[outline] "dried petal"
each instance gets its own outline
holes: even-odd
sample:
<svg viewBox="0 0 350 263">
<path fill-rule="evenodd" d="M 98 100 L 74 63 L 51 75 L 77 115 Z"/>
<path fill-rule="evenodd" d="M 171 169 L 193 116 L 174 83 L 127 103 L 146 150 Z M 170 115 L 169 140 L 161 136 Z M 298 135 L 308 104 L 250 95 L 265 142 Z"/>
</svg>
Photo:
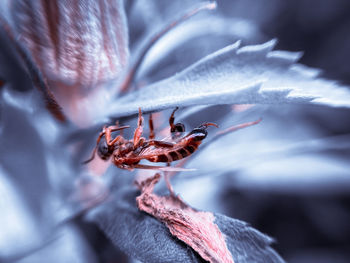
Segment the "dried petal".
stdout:
<svg viewBox="0 0 350 263">
<path fill-rule="evenodd" d="M 172 234 L 187 244 L 200 254 L 202 258 L 210 262 L 227 262 L 234 263 L 231 254 L 226 245 L 225 239 L 219 228 L 214 222 L 215 217 L 212 213 L 196 211 L 183 202 L 179 197 L 173 196 L 159 196 L 153 193 L 154 185 L 159 181 L 160 175 L 156 174 L 155 176 L 148 179 L 139 184 L 142 192 L 140 196 L 136 198 L 139 209 L 153 216 L 165 224 L 169 229 Z"/>
<path fill-rule="evenodd" d="M 87 216 L 88 220 L 95 222 L 112 242 L 123 251 L 129 255 L 143 262 L 165 263 L 180 262 L 203 262 L 203 259 L 188 246 L 170 233 L 168 228 L 163 223 L 151 216 L 138 210 L 135 204 L 135 198 L 140 193 L 130 186 L 125 186 L 125 184 L 130 178 L 127 173 L 118 172 L 114 172 L 115 186 L 111 194 L 106 202 L 90 211 Z M 276 252 L 270 246 L 272 239 L 261 233 L 244 222 L 215 213 L 215 223 L 226 237 L 226 243 L 234 259 L 234 263 L 246 263 L 250 262 L 267 263 L 279 263 L 284 262 Z"/>
</svg>

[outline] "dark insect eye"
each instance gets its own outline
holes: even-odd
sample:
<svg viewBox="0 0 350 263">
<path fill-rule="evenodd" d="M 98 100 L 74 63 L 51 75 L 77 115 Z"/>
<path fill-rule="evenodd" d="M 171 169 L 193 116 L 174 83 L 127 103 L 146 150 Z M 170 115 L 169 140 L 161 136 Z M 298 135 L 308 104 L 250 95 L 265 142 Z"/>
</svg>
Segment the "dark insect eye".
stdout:
<svg viewBox="0 0 350 263">
<path fill-rule="evenodd" d="M 174 132 L 185 132 L 185 128 L 184 124 L 180 123 L 177 123 L 176 125 L 175 123 Z"/>
<path fill-rule="evenodd" d="M 105 140 L 104 140 L 100 142 L 98 146 L 98 150 L 97 152 L 99 156 L 100 156 L 102 160 L 103 159 L 107 158 L 109 155 L 109 151 L 108 146 Z"/>
<path fill-rule="evenodd" d="M 191 134 L 195 135 L 193 137 L 195 141 L 200 141 L 206 138 L 207 134 L 207 131 L 204 129 L 196 128 L 192 130 L 190 134 Z"/>
</svg>

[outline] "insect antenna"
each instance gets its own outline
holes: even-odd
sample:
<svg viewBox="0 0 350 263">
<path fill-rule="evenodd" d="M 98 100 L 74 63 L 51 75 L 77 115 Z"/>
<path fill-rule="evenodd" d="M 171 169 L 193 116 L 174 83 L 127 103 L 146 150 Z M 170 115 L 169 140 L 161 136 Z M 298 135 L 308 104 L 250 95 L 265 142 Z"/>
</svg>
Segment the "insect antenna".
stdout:
<svg viewBox="0 0 350 263">
<path fill-rule="evenodd" d="M 232 126 L 222 131 L 217 132 L 214 136 L 214 137 L 202 145 L 202 147 L 198 149 L 198 152 L 202 151 L 212 143 L 223 136 L 241 129 L 251 126 L 259 124 L 262 120 L 262 118 L 259 119 L 255 121 L 249 122 L 248 122 Z M 174 168 L 181 168 L 188 162 L 192 160 L 188 158 L 186 158 L 179 161 Z M 175 175 L 178 171 L 174 169 L 173 171 L 168 171 L 168 177 L 169 179 Z M 206 123 L 201 125 L 208 127 L 209 126 L 213 126 L 217 127 L 218 126 L 213 123 Z"/>
<path fill-rule="evenodd" d="M 243 123 L 236 125 L 230 127 L 224 130 L 218 132 L 208 141 L 201 147 L 201 151 L 202 150 L 207 147 L 207 146 L 223 136 L 241 129 L 243 129 L 247 127 L 259 124 L 262 120 L 262 118 L 259 118 L 258 120 L 250 122 Z"/>
<path fill-rule="evenodd" d="M 259 118 L 258 120 L 250 122 L 243 123 L 233 126 L 230 127 L 224 130 L 220 131 L 215 134 L 213 139 L 216 139 L 222 136 L 235 131 L 241 129 L 254 125 L 255 125 L 261 122 L 262 120 L 262 118 Z"/>
<path fill-rule="evenodd" d="M 209 123 L 204 123 L 199 126 L 198 129 L 205 129 L 209 127 L 209 126 L 213 126 L 217 128 L 219 128 L 219 126 L 218 125 L 214 123 L 211 123 L 207 122 Z"/>
<path fill-rule="evenodd" d="M 141 50 L 139 55 L 133 64 L 130 68 L 126 76 L 119 89 L 120 93 L 124 93 L 130 89 L 136 73 L 144 58 L 147 53 L 154 44 L 162 37 L 172 29 L 174 28 L 191 17 L 204 10 L 210 10 L 214 9 L 218 6 L 215 1 L 211 1 L 202 3 L 198 6 L 183 15 L 163 28 L 160 32 L 156 33 L 150 40 Z"/>
</svg>

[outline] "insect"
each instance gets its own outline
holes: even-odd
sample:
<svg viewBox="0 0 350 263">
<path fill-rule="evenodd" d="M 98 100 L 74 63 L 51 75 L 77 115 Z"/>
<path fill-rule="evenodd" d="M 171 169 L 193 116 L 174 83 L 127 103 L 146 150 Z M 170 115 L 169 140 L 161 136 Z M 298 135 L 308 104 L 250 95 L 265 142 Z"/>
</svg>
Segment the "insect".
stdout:
<svg viewBox="0 0 350 263">
<path fill-rule="evenodd" d="M 112 139 L 112 132 L 129 128 L 129 126 L 121 126 L 117 125 L 104 127 L 98 138 L 91 158 L 84 163 L 90 162 L 94 157 L 96 152 L 101 159 L 106 160 L 112 158 L 112 162 L 118 167 L 122 169 L 133 170 L 134 168 L 147 169 L 170 170 L 178 169 L 183 170 L 182 168 L 176 168 L 159 166 L 155 166 L 139 164 L 140 160 L 147 160 L 151 162 L 156 162 L 167 163 L 169 167 L 171 162 L 182 159 L 189 156 L 197 150 L 202 141 L 207 135 L 207 128 L 211 126 L 218 127 L 215 123 L 204 123 L 190 132 L 186 135 L 182 136 L 185 131 L 185 126 L 181 123 L 174 124 L 175 119 L 174 115 L 178 107 L 176 107 L 173 111 L 169 119 L 170 130 L 171 136 L 171 140 L 155 140 L 152 115 L 150 115 L 149 124 L 150 133 L 148 139 L 142 137 L 143 127 L 143 119 L 141 110 L 139 107 L 138 123 L 133 139 L 127 140 L 121 134 Z"/>
</svg>

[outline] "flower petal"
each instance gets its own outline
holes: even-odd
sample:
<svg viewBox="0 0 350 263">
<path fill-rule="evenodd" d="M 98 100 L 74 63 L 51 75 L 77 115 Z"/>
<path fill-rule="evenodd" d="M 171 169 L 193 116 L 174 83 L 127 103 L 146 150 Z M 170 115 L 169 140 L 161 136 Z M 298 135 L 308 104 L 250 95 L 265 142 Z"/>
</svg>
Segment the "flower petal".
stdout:
<svg viewBox="0 0 350 263">
<path fill-rule="evenodd" d="M 92 86 L 104 80 L 116 78 L 128 61 L 128 42 L 126 22 L 122 1 L 118 0 L 102 1 L 79 0 L 49 1 L 36 1 L 32 2 L 18 0 L 13 3 L 12 11 L 16 31 L 25 45 L 30 51 L 39 68 L 44 69 L 49 79 L 72 84 L 81 84 L 85 86 Z"/>
</svg>

